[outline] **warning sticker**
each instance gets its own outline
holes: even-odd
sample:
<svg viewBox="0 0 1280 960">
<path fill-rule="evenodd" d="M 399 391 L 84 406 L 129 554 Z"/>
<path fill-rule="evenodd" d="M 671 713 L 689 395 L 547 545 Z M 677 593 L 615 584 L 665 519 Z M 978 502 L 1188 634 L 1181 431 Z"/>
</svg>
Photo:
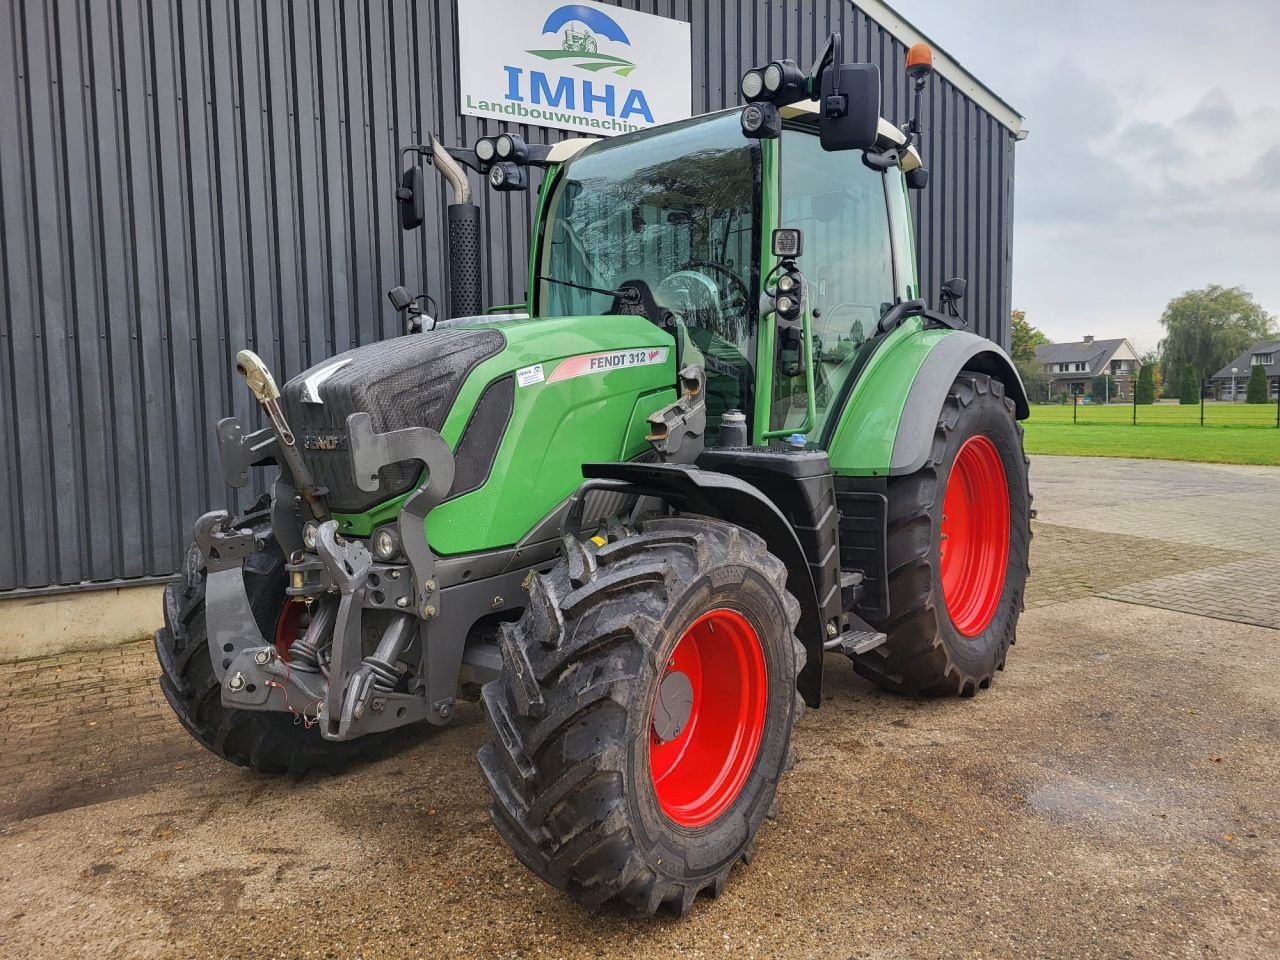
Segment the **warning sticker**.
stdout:
<svg viewBox="0 0 1280 960">
<path fill-rule="evenodd" d="M 516 370 L 517 381 L 520 387 L 526 387 L 534 384 L 543 382 L 545 377 L 542 363 Z"/>
<path fill-rule="evenodd" d="M 668 347 L 658 348 L 638 348 L 577 356 L 567 359 L 560 364 L 547 380 L 549 384 L 581 376 L 593 374 L 601 374 L 624 368 L 665 363 L 668 355 Z"/>
</svg>

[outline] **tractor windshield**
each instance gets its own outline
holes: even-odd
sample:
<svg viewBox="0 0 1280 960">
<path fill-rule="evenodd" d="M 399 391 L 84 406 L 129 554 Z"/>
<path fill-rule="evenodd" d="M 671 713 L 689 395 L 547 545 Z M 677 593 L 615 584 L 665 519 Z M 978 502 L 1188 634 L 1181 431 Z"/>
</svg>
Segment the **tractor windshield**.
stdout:
<svg viewBox="0 0 1280 960">
<path fill-rule="evenodd" d="M 759 142 L 743 138 L 737 112 L 729 112 L 602 142 L 568 163 L 549 199 L 538 266 L 537 312 L 541 317 L 609 314 L 616 298 L 608 291 L 628 282 L 642 281 L 651 291 L 658 306 L 674 315 L 686 331 L 685 349 L 701 353 L 708 380 L 707 414 L 716 421 L 724 410 L 737 407 L 750 415 L 754 350 L 760 156 Z"/>
</svg>

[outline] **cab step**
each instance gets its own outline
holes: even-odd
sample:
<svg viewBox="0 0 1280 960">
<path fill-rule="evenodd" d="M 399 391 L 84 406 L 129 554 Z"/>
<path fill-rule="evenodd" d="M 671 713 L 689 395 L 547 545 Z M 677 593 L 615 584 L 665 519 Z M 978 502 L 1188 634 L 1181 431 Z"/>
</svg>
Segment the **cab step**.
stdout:
<svg viewBox="0 0 1280 960">
<path fill-rule="evenodd" d="M 882 632 L 868 631 L 851 631 L 840 635 L 826 642 L 823 647 L 828 651 L 838 651 L 850 656 L 863 654 L 882 645 L 887 639 L 887 635 Z"/>
</svg>

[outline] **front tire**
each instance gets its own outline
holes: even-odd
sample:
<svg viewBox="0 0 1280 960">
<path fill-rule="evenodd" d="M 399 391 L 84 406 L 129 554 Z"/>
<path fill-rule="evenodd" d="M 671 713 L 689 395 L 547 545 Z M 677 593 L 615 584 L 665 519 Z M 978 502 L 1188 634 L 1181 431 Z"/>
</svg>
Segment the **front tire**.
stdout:
<svg viewBox="0 0 1280 960">
<path fill-rule="evenodd" d="M 891 612 L 888 620 L 873 624 L 888 636 L 883 645 L 853 659 L 856 672 L 882 687 L 905 695 L 968 696 L 990 685 L 996 671 L 1003 668 L 1023 606 L 1031 532 L 1028 466 L 1014 404 L 999 381 L 982 374 L 963 372 L 956 378 L 941 410 L 928 462 L 916 473 L 891 479 L 888 491 L 888 586 Z"/>
<path fill-rule="evenodd" d="M 795 682 L 806 656 L 794 633 L 800 606 L 785 589 L 786 570 L 755 535 L 723 522 L 688 517 L 651 520 L 611 543 L 566 541 L 564 557 L 550 573 L 531 580 L 530 603 L 520 622 L 502 627 L 503 674 L 482 691 L 491 738 L 478 757 L 493 798 L 492 819 L 519 859 L 543 880 L 591 906 L 615 901 L 649 914 L 664 906 L 683 915 L 702 891 L 719 894 L 734 864 L 751 856 L 753 840 L 774 801 L 778 780 L 788 764 L 791 730 L 802 709 Z"/>
</svg>

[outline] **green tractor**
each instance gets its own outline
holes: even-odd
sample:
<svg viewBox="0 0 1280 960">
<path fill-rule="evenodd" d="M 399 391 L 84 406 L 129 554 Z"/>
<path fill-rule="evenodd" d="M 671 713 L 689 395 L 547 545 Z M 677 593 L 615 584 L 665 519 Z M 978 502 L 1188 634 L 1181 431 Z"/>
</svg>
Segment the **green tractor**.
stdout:
<svg viewBox="0 0 1280 960">
<path fill-rule="evenodd" d="M 745 106 L 608 139 L 533 145 L 507 134 L 461 149 L 431 143 L 404 148 L 446 176 L 457 199 L 448 209 L 449 318 L 438 322 L 401 286 L 390 293 L 410 332 L 337 355 L 278 386 L 260 358 L 243 350 L 236 365 L 265 412 L 259 430 L 225 418 L 216 427 L 222 470 L 230 487 L 245 487 L 255 466 L 274 471 L 270 491 L 238 517 L 219 510 L 200 517 L 182 579 L 167 589 L 157 645 L 163 692 L 191 735 L 222 758 L 268 773 L 340 770 L 377 735 L 411 723 L 448 724 L 460 700 L 481 702 L 490 737 L 478 755 L 498 831 L 532 872 L 582 902 L 687 912 L 700 892 L 718 894 L 772 809 L 802 706 L 819 707 L 827 654 L 844 656 L 861 676 L 903 695 L 968 696 L 989 685 L 1013 644 L 1028 572 L 1030 497 L 1020 424 L 1028 404 L 1010 357 L 960 319 L 961 281 L 948 281 L 932 308 L 919 292 L 908 196 L 928 181 L 915 145 L 918 119 L 898 128 L 881 119 L 879 70 L 843 61 L 834 35 L 808 73 L 783 60 L 743 76 Z M 499 190 L 527 189 L 529 170 L 543 171 L 528 267 L 528 303 L 482 312 L 478 224 L 467 167 Z M 424 167 L 410 161 L 397 192 L 403 227 L 424 222 Z M 928 58 L 913 50 L 917 118 Z"/>
<path fill-rule="evenodd" d="M 597 43 L 593 34 L 586 30 L 579 32 L 575 31 L 571 25 L 566 30 L 562 40 L 562 50 L 574 52 L 597 53 Z"/>
</svg>

